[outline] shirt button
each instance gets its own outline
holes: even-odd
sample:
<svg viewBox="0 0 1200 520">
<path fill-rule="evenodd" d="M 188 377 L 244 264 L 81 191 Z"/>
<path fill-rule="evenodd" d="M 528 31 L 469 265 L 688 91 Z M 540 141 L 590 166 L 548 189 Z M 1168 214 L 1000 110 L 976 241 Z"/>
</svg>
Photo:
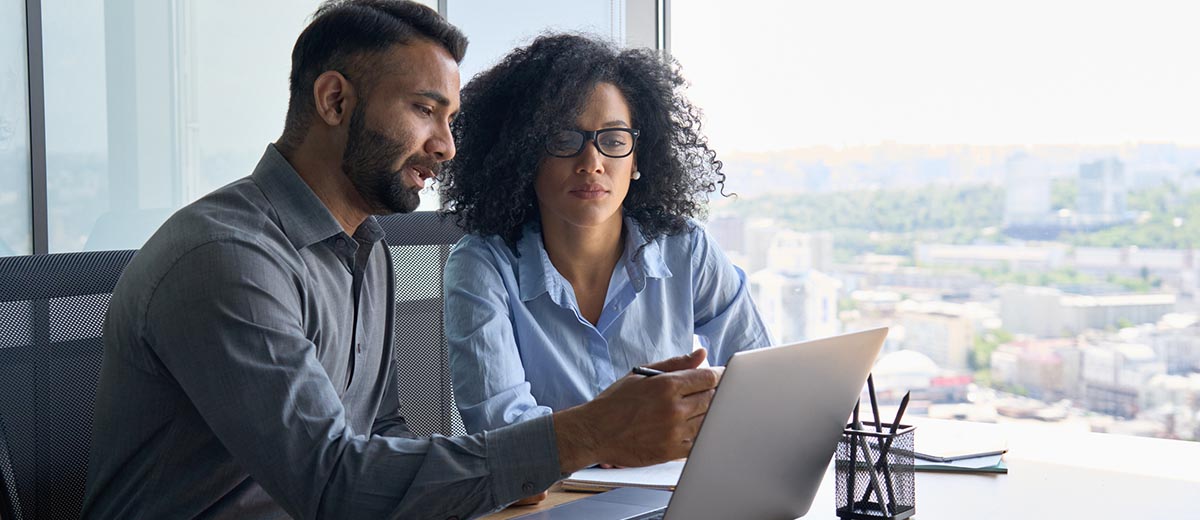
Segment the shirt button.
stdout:
<svg viewBox="0 0 1200 520">
<path fill-rule="evenodd" d="M 522 486 L 522 491 L 527 495 L 532 495 L 535 490 L 534 484 L 531 482 L 525 482 Z"/>
</svg>

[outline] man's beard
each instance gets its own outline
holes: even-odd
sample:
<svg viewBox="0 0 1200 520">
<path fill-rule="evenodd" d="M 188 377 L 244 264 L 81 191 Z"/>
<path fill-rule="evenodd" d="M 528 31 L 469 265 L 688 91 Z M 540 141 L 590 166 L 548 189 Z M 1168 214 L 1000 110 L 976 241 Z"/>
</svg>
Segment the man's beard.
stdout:
<svg viewBox="0 0 1200 520">
<path fill-rule="evenodd" d="M 365 103 L 360 103 L 352 113 L 342 164 L 343 171 L 356 189 L 369 205 L 373 214 L 379 215 L 414 212 L 420 203 L 419 188 L 407 186 L 404 182 L 407 169 L 413 166 L 422 166 L 437 174 L 439 165 L 436 161 L 419 157 L 415 153 L 404 162 L 400 170 L 392 170 L 392 165 L 412 147 L 412 137 L 406 133 L 399 139 L 393 139 L 375 130 L 365 127 Z"/>
</svg>

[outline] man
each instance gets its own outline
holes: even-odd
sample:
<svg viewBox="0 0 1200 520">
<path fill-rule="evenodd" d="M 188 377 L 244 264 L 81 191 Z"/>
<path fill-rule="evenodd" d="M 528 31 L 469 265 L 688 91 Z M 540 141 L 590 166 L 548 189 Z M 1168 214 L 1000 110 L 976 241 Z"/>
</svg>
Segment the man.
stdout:
<svg viewBox="0 0 1200 520">
<path fill-rule="evenodd" d="M 133 259 L 113 294 L 105 329 L 105 353 L 98 395 L 84 516 L 90 518 L 294 517 L 369 518 L 462 518 L 482 514 L 543 490 L 564 475 L 591 464 L 645 465 L 687 455 L 719 374 L 696 368 L 703 354 L 663 361 L 655 367 L 671 373 L 656 377 L 626 376 L 592 402 L 542 418 L 474 436 L 415 438 L 399 415 L 388 327 L 389 279 L 381 229 L 372 215 L 414 210 L 422 187 L 455 152 L 449 127 L 459 103 L 458 65 L 467 44 L 464 36 L 429 9 L 414 3 L 380 0 L 351 0 L 321 7 L 293 50 L 290 105 L 282 138 L 268 148 L 252 175 L 220 189 L 177 212 Z"/>
</svg>

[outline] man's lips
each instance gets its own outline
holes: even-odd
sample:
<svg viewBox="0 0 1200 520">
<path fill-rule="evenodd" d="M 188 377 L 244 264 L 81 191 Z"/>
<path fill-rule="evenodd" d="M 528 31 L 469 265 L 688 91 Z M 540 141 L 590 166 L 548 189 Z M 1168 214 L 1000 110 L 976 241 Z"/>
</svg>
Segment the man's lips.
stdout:
<svg viewBox="0 0 1200 520">
<path fill-rule="evenodd" d="M 425 180 L 433 177 L 436 175 L 429 169 L 422 166 L 409 166 L 405 168 L 404 173 L 412 185 L 418 189 L 423 189 L 425 186 Z"/>
</svg>

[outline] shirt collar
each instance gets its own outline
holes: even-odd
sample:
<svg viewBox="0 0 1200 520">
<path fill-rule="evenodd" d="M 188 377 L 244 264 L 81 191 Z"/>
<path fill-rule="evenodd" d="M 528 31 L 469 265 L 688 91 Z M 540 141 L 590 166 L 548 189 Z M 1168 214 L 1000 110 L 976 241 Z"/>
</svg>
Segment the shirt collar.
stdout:
<svg viewBox="0 0 1200 520">
<path fill-rule="evenodd" d="M 269 144 L 251 176 L 275 210 L 282 228 L 292 245 L 299 250 L 344 232 L 341 225 L 273 144 Z M 384 233 L 374 217 L 370 215 L 359 227 L 355 234 L 356 238 L 374 242 L 382 238 Z"/>
<path fill-rule="evenodd" d="M 670 278 L 672 274 L 665 261 L 660 240 L 647 240 L 642 234 L 639 226 L 632 218 L 626 217 L 624 221 L 626 234 L 625 247 L 623 258 L 627 273 L 637 292 L 641 292 L 645 288 L 647 278 Z"/>
<path fill-rule="evenodd" d="M 544 247 L 540 230 L 534 224 L 527 224 L 517 245 L 520 296 L 522 301 L 529 301 L 538 297 L 543 293 L 549 293 L 560 305 L 574 298 L 568 294 L 566 285 L 551 263 Z M 624 227 L 626 233 L 625 248 L 619 266 L 623 265 L 637 292 L 645 288 L 647 278 L 667 278 L 673 276 L 663 257 L 660 243 L 656 240 L 648 241 L 641 235 L 640 226 L 632 219 L 625 216 Z"/>
</svg>

